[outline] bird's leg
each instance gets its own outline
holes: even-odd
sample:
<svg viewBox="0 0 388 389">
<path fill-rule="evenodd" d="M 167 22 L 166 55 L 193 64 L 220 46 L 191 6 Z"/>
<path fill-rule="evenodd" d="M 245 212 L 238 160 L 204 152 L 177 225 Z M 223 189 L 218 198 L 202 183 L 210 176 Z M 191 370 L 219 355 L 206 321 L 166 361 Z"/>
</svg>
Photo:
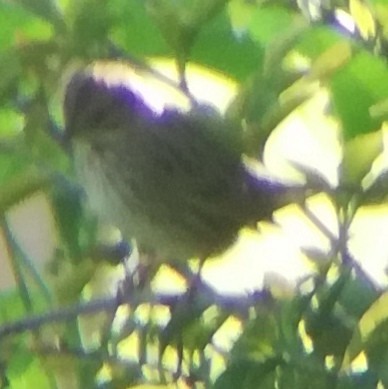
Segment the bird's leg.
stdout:
<svg viewBox="0 0 388 389">
<path fill-rule="evenodd" d="M 185 279 L 187 283 L 187 287 L 185 295 L 185 301 L 189 296 L 191 300 L 195 295 L 196 292 L 202 283 L 202 279 L 201 274 L 203 266 L 208 256 L 206 256 L 199 258 L 198 268 L 193 270 L 186 261 L 178 260 L 168 262 L 168 265 L 178 273 Z"/>
<path fill-rule="evenodd" d="M 200 258 L 199 257 L 199 261 L 198 270 L 193 279 L 192 278 L 192 283 L 191 287 L 193 287 L 195 288 L 201 284 L 202 280 L 202 279 L 201 275 L 204 264 L 207 258 L 207 256 L 205 256 Z"/>
<path fill-rule="evenodd" d="M 133 272 L 133 276 L 136 282 L 137 288 L 142 289 L 149 285 L 159 269 L 162 262 L 155 252 L 146 249 L 140 246 L 137 251 L 137 260 Z"/>
<path fill-rule="evenodd" d="M 187 296 L 189 300 L 190 300 L 196 297 L 195 296 L 202 283 L 202 270 L 207 257 L 203 257 L 199 258 L 198 270 L 193 274 L 189 281 L 188 287 L 187 290 Z"/>
</svg>

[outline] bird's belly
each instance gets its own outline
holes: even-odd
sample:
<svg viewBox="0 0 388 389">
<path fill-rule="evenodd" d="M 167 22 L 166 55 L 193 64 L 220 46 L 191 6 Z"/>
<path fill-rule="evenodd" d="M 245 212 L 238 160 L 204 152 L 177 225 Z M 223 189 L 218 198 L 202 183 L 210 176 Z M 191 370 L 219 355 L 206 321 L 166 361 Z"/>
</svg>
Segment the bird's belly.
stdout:
<svg viewBox="0 0 388 389">
<path fill-rule="evenodd" d="M 129 187 L 125 189 L 125 196 L 117 191 L 117 173 L 113 179 L 109 175 L 102 159 L 86 144 L 78 144 L 74 149 L 75 168 L 80 184 L 85 190 L 91 210 L 103 221 L 119 228 L 126 238 L 133 238 L 144 247 L 151 249 L 167 259 L 185 259 L 193 257 L 204 257 L 223 250 L 233 241 L 237 228 L 231 228 L 222 224 L 222 220 L 215 226 L 206 225 L 207 220 L 202 221 L 200 216 L 190 209 L 187 196 L 178 194 L 176 206 L 179 217 L 171 217 L 169 207 L 165 207 L 162 201 L 158 202 L 156 195 L 155 204 L 151 206 L 141 199 L 135 198 Z"/>
</svg>

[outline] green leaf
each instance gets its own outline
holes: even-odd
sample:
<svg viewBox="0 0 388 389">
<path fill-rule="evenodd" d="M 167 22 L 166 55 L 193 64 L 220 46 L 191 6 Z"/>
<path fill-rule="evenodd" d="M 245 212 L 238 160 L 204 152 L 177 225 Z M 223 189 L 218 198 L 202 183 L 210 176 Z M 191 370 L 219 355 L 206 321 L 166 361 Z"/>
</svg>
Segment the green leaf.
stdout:
<svg viewBox="0 0 388 389">
<path fill-rule="evenodd" d="M 312 26 L 300 37 L 300 41 L 297 46 L 297 50 L 303 55 L 313 60 L 317 59 L 321 55 L 328 50 L 334 45 L 340 41 L 345 41 L 343 37 L 339 35 L 336 31 L 330 28 L 323 26 Z"/>
<path fill-rule="evenodd" d="M 248 36 L 238 37 L 232 32 L 226 11 L 221 11 L 200 29 L 191 52 L 190 60 L 219 70 L 237 79 L 242 80 L 261 62 L 262 52 Z M 114 42 L 119 46 L 131 53 L 140 56 L 150 56 L 173 55 L 172 50 L 167 45 L 160 32 L 146 12 L 143 2 L 121 0 L 110 5 L 111 12 L 115 15 L 116 22 L 113 26 L 111 35 Z"/>
<path fill-rule="evenodd" d="M 279 331 L 277 319 L 274 315 L 264 309 L 263 312 L 258 315 L 258 317 L 248 323 L 242 334 L 235 344 L 232 350 L 232 358 L 239 359 L 246 357 L 257 360 L 263 360 L 266 358 L 273 357 L 277 352 L 279 337 Z"/>
<path fill-rule="evenodd" d="M 171 51 L 162 37 L 158 29 L 151 20 L 145 9 L 144 2 L 135 0 L 119 0 L 114 2 L 109 2 L 109 8 L 116 22 L 112 27 L 111 36 L 113 41 L 124 50 L 129 53 L 140 56 L 157 56 L 171 54 Z"/>
<path fill-rule="evenodd" d="M 14 109 L 6 107 L 2 107 L 4 108 L 0 108 L 0 140 L 9 138 L 14 136 L 20 134 L 23 127 L 23 117 L 19 112 Z"/>
<path fill-rule="evenodd" d="M 255 2 L 247 2 L 243 0 L 230 0 L 228 4 L 228 14 L 234 31 L 238 34 L 245 34 L 249 26 L 253 16 L 258 6 Z"/>
<path fill-rule="evenodd" d="M 155 24 L 159 28 L 162 35 L 176 56 L 180 56 L 185 60 L 187 60 L 196 36 L 198 32 L 198 26 L 192 24 L 193 20 L 193 11 L 191 7 L 193 2 L 176 2 L 169 0 L 148 0 L 146 3 L 148 12 Z"/>
<path fill-rule="evenodd" d="M 25 311 L 24 307 L 20 298 L 19 293 L 12 291 L 10 292 L 4 292 L 0 294 L 0 323 L 8 322 L 16 319 L 21 317 Z"/>
<path fill-rule="evenodd" d="M 12 175 L 5 185 L 0 186 L 0 212 L 4 212 L 14 205 L 33 194 L 34 193 L 39 190 L 46 189 L 51 182 L 50 177 L 43 173 L 38 171 L 33 167 L 26 167 L 20 171 L 17 175 Z"/>
<path fill-rule="evenodd" d="M 15 337 L 2 343 L 1 353 L 2 362 L 5 356 L 7 359 L 5 373 L 10 383 L 10 388 L 15 389 L 22 389 L 37 388 L 48 389 L 53 387 L 49 383 L 47 372 L 42 365 L 37 357 L 37 354 L 30 350 L 32 349 L 27 342 L 15 341 Z"/>
<path fill-rule="evenodd" d="M 384 292 L 378 299 L 373 302 L 363 315 L 354 331 L 350 342 L 346 350 L 342 366 L 342 369 L 347 369 L 353 360 L 364 348 L 366 343 L 372 335 L 379 336 L 384 345 L 384 350 L 386 350 L 387 345 L 386 336 L 386 332 L 388 328 L 388 292 Z M 386 327 L 379 328 L 383 323 Z"/>
<path fill-rule="evenodd" d="M 252 39 L 264 46 L 273 41 L 288 30 L 294 20 L 295 16 L 291 14 L 288 10 L 282 7 L 274 5 L 274 6 L 263 7 L 257 8 L 251 20 L 248 31 Z"/>
<path fill-rule="evenodd" d="M 282 363 L 282 359 L 274 358 L 272 359 L 268 359 L 262 362 L 253 361 L 249 359 L 241 359 L 231 364 L 226 370 L 217 380 L 214 385 L 214 389 L 234 389 L 238 388 L 251 389 L 275 388 L 275 369 Z"/>
<path fill-rule="evenodd" d="M 52 36 L 52 27 L 44 20 L 37 18 L 29 13 L 27 10 L 20 6 L 15 5 L 15 2 L 0 2 L 0 50 L 3 51 L 9 48 L 16 43 L 24 43 L 25 41 L 38 40 L 45 40 Z M 25 1 L 33 7 L 37 2 L 37 1 Z"/>
<path fill-rule="evenodd" d="M 82 203 L 82 191 L 72 183 L 68 182 L 65 178 L 58 177 L 51 195 L 51 201 L 52 199 L 55 220 L 60 234 L 68 249 L 72 258 L 79 258 L 81 253 L 81 233 L 82 223 L 84 215 Z"/>
<path fill-rule="evenodd" d="M 370 335 L 365 344 L 365 351 L 370 369 L 372 371 L 376 372 L 378 377 L 381 381 L 385 388 L 388 383 L 388 372 L 386 368 L 388 361 L 388 321 L 384 319 L 384 322 L 380 323 L 376 328 Z"/>
<path fill-rule="evenodd" d="M 336 309 L 343 291 L 346 286 L 350 276 L 350 271 L 345 268 L 334 283 L 329 287 L 325 285 L 321 289 L 316 297 L 318 301 L 318 307 L 307 312 L 305 317 L 306 327 L 306 333 L 310 336 L 313 343 L 316 354 L 323 358 L 328 355 L 337 356 L 342 356 L 349 342 L 352 335 L 352 331 L 351 322 L 346 314 L 342 314 L 341 310 Z"/>
<path fill-rule="evenodd" d="M 67 43 L 70 47 L 70 55 L 73 56 L 76 54 L 81 57 L 86 59 L 106 56 L 109 49 L 108 44 L 111 29 L 115 22 L 115 16 L 112 12 L 112 8 L 108 2 L 103 2 L 96 0 L 78 0 L 71 3 L 68 7 L 68 13 L 65 20 L 70 27 L 70 32 Z"/>
<path fill-rule="evenodd" d="M 14 344 L 14 348 L 7 371 L 7 375 L 12 383 L 12 378 L 16 379 L 22 375 L 27 373 L 26 370 L 28 370 L 33 362 L 33 357 L 28 350 L 24 345 L 20 343 L 15 347 L 15 342 Z"/>
<path fill-rule="evenodd" d="M 352 53 L 351 46 L 349 42 L 340 40 L 327 49 L 315 59 L 312 65 L 309 74 L 310 78 L 320 80 L 329 78 L 332 74 L 343 66 L 351 59 Z"/>
<path fill-rule="evenodd" d="M 203 350 L 211 341 L 212 337 L 217 331 L 227 318 L 227 314 L 220 312 L 216 306 L 212 306 L 205 310 L 199 319 L 194 320 L 184 329 L 182 338 L 185 345 L 189 350 L 194 350 L 198 349 Z"/>
<path fill-rule="evenodd" d="M 343 159 L 340 168 L 340 182 L 346 185 L 359 185 L 367 173 L 371 170 L 372 164 L 375 160 L 383 151 L 383 135 L 381 130 L 367 134 L 357 135 L 356 137 L 346 142 L 343 148 Z"/>
<path fill-rule="evenodd" d="M 230 0 L 195 0 L 192 6 L 191 17 L 191 24 L 197 26 L 195 27 L 199 30 L 209 21 L 225 8 L 229 1 Z"/>
<path fill-rule="evenodd" d="M 332 96 L 332 100 L 335 112 L 339 117 L 342 123 L 344 136 L 346 140 L 356 136 L 374 131 L 380 127 L 382 121 L 372 118 L 369 111 L 371 107 L 380 101 L 388 97 L 388 71 L 384 62 L 380 59 L 366 52 L 361 52 L 336 73 L 332 77 L 329 83 Z"/>
<path fill-rule="evenodd" d="M 39 17 L 49 22 L 60 29 L 64 29 L 64 24 L 61 13 L 56 4 L 56 1 L 52 0 L 33 0 L 35 1 L 27 0 L 16 0 L 15 2 L 25 9 L 29 11 Z"/>
<path fill-rule="evenodd" d="M 9 95 L 13 88 L 15 88 L 18 79 L 22 73 L 23 69 L 22 68 L 20 59 L 17 50 L 9 50 L 0 54 L 0 75 L 1 73 L 0 82 L 0 100 L 9 99 Z M 6 102 L 9 103 L 9 101 Z"/>
<path fill-rule="evenodd" d="M 226 11 L 221 12 L 201 29 L 198 35 L 190 57 L 191 60 L 219 70 L 239 80 L 245 80 L 252 70 L 257 68 L 262 61 L 263 57 L 263 50 L 259 47 L 247 36 L 238 37 L 231 29 L 228 17 Z"/>
<path fill-rule="evenodd" d="M 373 288 L 369 286 L 365 285 L 365 279 L 361 277 L 351 277 L 347 282 L 340 296 L 339 301 L 341 305 L 346 311 L 349 316 L 352 317 L 360 318 L 366 310 L 379 296 L 379 292 Z"/>
<path fill-rule="evenodd" d="M 330 375 L 322 364 L 317 359 L 302 355 L 295 361 L 291 361 L 291 363 L 281 367 L 278 371 L 278 377 L 277 383 L 279 388 L 290 389 L 308 389 L 312 388 L 317 389 L 327 389 L 332 387 L 332 382 L 330 379 Z"/>
</svg>

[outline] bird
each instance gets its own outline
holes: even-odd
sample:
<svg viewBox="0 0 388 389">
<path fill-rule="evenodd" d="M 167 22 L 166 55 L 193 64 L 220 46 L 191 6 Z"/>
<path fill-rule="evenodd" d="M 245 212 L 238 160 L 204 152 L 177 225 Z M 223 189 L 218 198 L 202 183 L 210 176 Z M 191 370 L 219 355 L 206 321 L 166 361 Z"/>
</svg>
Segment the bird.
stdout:
<svg viewBox="0 0 388 389">
<path fill-rule="evenodd" d="M 158 253 L 158 257 L 174 259 L 206 258 L 220 254 L 233 244 L 240 229 L 263 220 L 270 220 L 275 210 L 293 201 L 297 201 L 305 196 L 305 190 L 300 186 L 287 185 L 277 180 L 255 175 L 243 162 L 241 145 L 239 141 L 240 128 L 214 109 L 191 98 L 177 86 L 165 85 L 185 103 L 175 104 L 174 98 L 164 105 L 159 102 L 150 105 L 149 98 L 156 94 L 148 82 L 145 92 L 141 90 L 142 79 L 153 80 L 159 86 L 165 82 L 147 68 L 139 70 L 126 63 L 117 63 L 96 63 L 88 65 L 75 71 L 66 86 L 63 106 L 66 138 L 70 141 L 76 175 L 85 192 L 91 208 L 102 220 L 117 227 L 126 238 L 135 240 L 142 249 Z M 100 69 L 113 68 L 113 74 L 109 79 Z"/>
</svg>

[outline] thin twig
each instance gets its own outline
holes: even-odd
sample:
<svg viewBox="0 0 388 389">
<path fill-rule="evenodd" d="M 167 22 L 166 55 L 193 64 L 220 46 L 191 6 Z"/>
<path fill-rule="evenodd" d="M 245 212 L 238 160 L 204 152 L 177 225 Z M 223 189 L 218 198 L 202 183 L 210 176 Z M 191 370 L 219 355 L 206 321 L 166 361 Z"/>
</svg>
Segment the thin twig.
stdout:
<svg viewBox="0 0 388 389">
<path fill-rule="evenodd" d="M 38 271 L 34 265 L 34 262 L 22 248 L 14 237 L 6 219 L 2 223 L 2 227 L 4 231 L 6 238 L 10 248 L 12 248 L 12 252 L 20 261 L 27 269 L 32 278 L 36 283 L 41 291 L 44 297 L 48 303 L 52 303 L 52 299 L 51 294 L 47 286 L 40 275 Z"/>
<path fill-rule="evenodd" d="M 12 234 L 8 226 L 6 219 L 4 215 L 2 215 L 0 220 L 0 224 L 4 234 L 5 238 L 6 248 L 11 261 L 11 265 L 13 272 L 14 277 L 16 281 L 21 298 L 25 307 L 26 311 L 31 313 L 33 310 L 33 305 L 28 291 L 27 284 L 24 279 L 20 265 L 17 256 L 16 250 L 12 236 Z"/>
<path fill-rule="evenodd" d="M 45 325 L 57 322 L 63 322 L 72 320 L 81 315 L 85 315 L 97 313 L 102 311 L 109 312 L 114 312 L 120 305 L 131 304 L 152 303 L 166 306 L 173 307 L 185 298 L 186 294 L 156 294 L 150 298 L 143 294 L 139 293 L 134 293 L 123 295 L 119 293 L 117 296 L 98 299 L 89 302 L 76 304 L 68 307 L 62 307 L 56 310 L 37 315 L 31 316 L 12 322 L 0 326 L 0 339 L 8 335 L 35 330 Z M 202 301 L 205 304 L 215 304 L 224 309 L 231 312 L 242 314 L 250 308 L 256 306 L 266 295 L 259 291 L 248 295 L 227 296 L 216 293 L 213 289 L 204 283 L 201 283 L 196 290 L 198 301 Z"/>
<path fill-rule="evenodd" d="M 339 237 L 335 236 L 308 207 L 306 204 L 299 204 L 304 213 L 311 222 L 329 239 L 333 253 L 340 253 L 342 258 L 342 263 L 347 266 L 351 267 L 362 280 L 373 290 L 377 291 L 377 286 L 373 282 L 350 252 L 347 245 L 348 239 L 348 231 L 353 220 L 356 212 L 353 212 L 342 224 L 339 220 L 338 230 L 339 228 Z"/>
<path fill-rule="evenodd" d="M 74 305 L 69 307 L 63 308 L 39 315 L 32 316 L 9 323 L 5 324 L 0 327 L 0 339 L 5 336 L 26 331 L 35 330 L 43 325 L 58 322 L 63 322 L 71 320 L 78 316 L 78 315 L 95 313 L 101 311 L 110 311 L 115 310 L 118 304 L 116 297 L 110 298 L 94 300 L 90 302 L 81 304 Z"/>
</svg>

